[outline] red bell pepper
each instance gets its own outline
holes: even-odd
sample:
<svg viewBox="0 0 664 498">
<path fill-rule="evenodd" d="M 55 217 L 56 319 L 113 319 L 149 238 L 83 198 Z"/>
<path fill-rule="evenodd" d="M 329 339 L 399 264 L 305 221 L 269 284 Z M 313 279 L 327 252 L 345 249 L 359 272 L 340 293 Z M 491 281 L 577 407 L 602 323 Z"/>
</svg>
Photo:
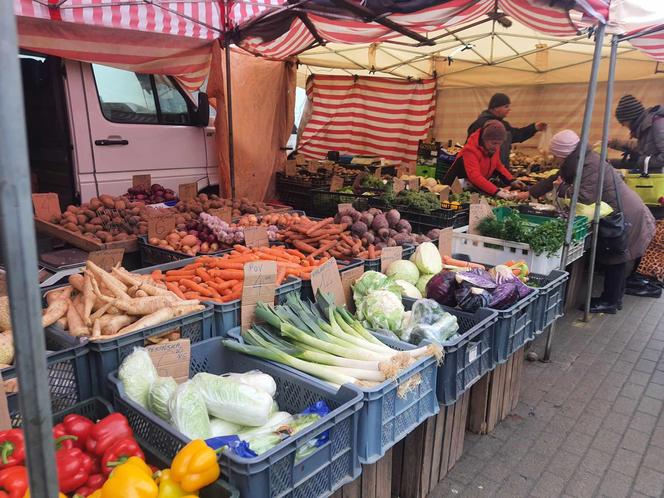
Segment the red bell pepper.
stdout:
<svg viewBox="0 0 664 498">
<path fill-rule="evenodd" d="M 28 488 L 28 475 L 26 466 L 16 465 L 18 466 L 8 467 L 0 470 L 0 490 L 6 493 L 9 498 L 23 498 Z"/>
<path fill-rule="evenodd" d="M 102 487 L 106 480 L 106 476 L 102 474 L 91 474 L 85 484 L 85 485 L 78 489 L 76 491 L 75 495 L 78 495 L 86 497 Z"/>
<path fill-rule="evenodd" d="M 102 458 L 101 466 L 104 475 L 109 475 L 114 467 L 123 463 L 131 457 L 136 456 L 144 460 L 146 460 L 144 454 L 139 445 L 132 436 L 118 440 L 109 447 Z"/>
<path fill-rule="evenodd" d="M 56 450 L 63 449 L 70 449 L 74 447 L 78 437 L 71 435 L 67 434 L 63 424 L 58 424 L 53 427 L 53 436 L 55 440 Z"/>
<path fill-rule="evenodd" d="M 77 438 L 74 443 L 75 446 L 83 450 L 86 450 L 86 444 L 90 430 L 96 425 L 93 421 L 84 416 L 75 414 L 70 414 L 65 416 L 61 424 L 65 430 L 65 434 L 75 436 Z"/>
<path fill-rule="evenodd" d="M 21 429 L 12 429 L 0 432 L 0 469 L 2 468 L 20 465 L 25 461 L 25 446 L 23 433 Z"/>
<path fill-rule="evenodd" d="M 93 466 L 93 461 L 91 457 L 78 448 L 72 448 L 70 449 L 62 449 L 56 452 L 56 464 L 60 491 L 66 493 L 71 492 L 83 486 L 87 481 Z"/>
<path fill-rule="evenodd" d="M 133 437 L 133 433 L 125 416 L 119 413 L 113 413 L 101 420 L 90 429 L 86 443 L 86 448 L 88 453 L 101 457 L 112 444 L 117 440 L 129 437 Z"/>
</svg>

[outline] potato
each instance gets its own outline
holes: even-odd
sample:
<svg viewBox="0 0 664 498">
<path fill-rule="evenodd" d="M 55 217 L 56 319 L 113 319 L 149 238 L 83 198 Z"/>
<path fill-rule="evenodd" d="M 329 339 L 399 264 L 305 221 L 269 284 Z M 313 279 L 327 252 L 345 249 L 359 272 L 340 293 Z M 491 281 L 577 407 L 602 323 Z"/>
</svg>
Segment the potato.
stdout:
<svg viewBox="0 0 664 498">
<path fill-rule="evenodd" d="M 103 204 L 103 206 L 107 208 L 112 209 L 115 207 L 115 202 L 113 197 L 109 195 L 105 194 L 104 194 L 99 197 L 99 201 Z"/>
<path fill-rule="evenodd" d="M 69 205 L 66 210 L 66 212 L 73 213 L 73 214 L 77 214 L 79 210 L 79 208 L 75 206 L 71 205 Z"/>
<path fill-rule="evenodd" d="M 94 197 L 89 201 L 90 210 L 95 211 L 96 211 L 102 207 L 102 204 L 98 198 Z"/>
<path fill-rule="evenodd" d="M 183 240 L 181 241 L 182 245 L 191 247 L 197 244 L 198 244 L 198 238 L 192 235 L 187 235 L 181 239 Z"/>
<path fill-rule="evenodd" d="M 109 233 L 105 231 L 101 230 L 102 231 L 97 231 L 95 235 L 101 240 L 105 242 L 112 240 L 112 235 Z"/>
<path fill-rule="evenodd" d="M 65 229 L 71 231 L 71 232 L 75 232 L 79 231 L 78 227 L 76 224 L 72 223 L 66 223 L 64 226 Z"/>
<path fill-rule="evenodd" d="M 85 215 L 81 214 L 80 214 L 76 216 L 77 222 L 77 224 L 84 226 L 87 222 L 87 218 Z"/>
<path fill-rule="evenodd" d="M 153 237 L 148 240 L 149 244 L 154 245 L 159 245 L 160 240 L 156 237 Z"/>
<path fill-rule="evenodd" d="M 120 233 L 116 235 L 115 234 L 114 239 L 116 241 L 121 241 L 129 239 L 129 235 L 126 233 Z"/>
<path fill-rule="evenodd" d="M 122 210 L 126 209 L 126 203 L 122 200 L 116 200 L 114 203 L 114 208 L 117 210 Z"/>
<path fill-rule="evenodd" d="M 86 223 L 85 225 L 84 223 L 84 231 L 87 232 L 94 234 L 95 233 L 101 229 L 102 228 L 98 226 L 90 223 Z"/>
</svg>

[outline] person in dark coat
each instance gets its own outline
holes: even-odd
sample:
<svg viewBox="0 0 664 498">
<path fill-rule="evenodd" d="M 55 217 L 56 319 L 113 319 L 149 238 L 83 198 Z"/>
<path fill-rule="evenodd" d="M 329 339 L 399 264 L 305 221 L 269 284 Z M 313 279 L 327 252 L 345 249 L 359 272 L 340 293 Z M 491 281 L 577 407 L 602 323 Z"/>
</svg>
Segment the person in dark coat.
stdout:
<svg viewBox="0 0 664 498">
<path fill-rule="evenodd" d="M 616 118 L 622 126 L 629 128 L 631 137 L 637 141 L 625 141 L 618 139 L 612 139 L 609 143 L 610 147 L 638 155 L 636 167 L 644 172 L 661 173 L 664 167 L 664 106 L 659 105 L 646 109 L 638 99 L 629 94 L 621 97 L 615 111 Z"/>
<path fill-rule="evenodd" d="M 655 232 L 655 221 L 650 211 L 637 194 L 626 185 L 621 176 L 609 163 L 605 162 L 601 166 L 605 168 L 602 195 L 602 201 L 610 205 L 614 210 L 618 210 L 616 191 L 616 184 L 621 199 L 625 221 L 629 227 L 627 250 L 624 254 L 604 255 L 598 254 L 598 261 L 603 264 L 605 269 L 604 287 L 601 296 L 592 300 L 590 311 L 594 313 L 615 313 L 621 306 L 622 298 L 625 292 L 626 279 L 632 268 L 635 260 L 644 255 Z M 562 197 L 571 197 L 580 151 L 580 140 L 577 134 L 570 130 L 563 130 L 552 137 L 550 151 L 561 163 L 558 180 L 548 179 L 533 186 L 529 192 L 532 197 L 540 197 L 552 188 L 553 184 L 559 184 L 558 195 Z M 600 156 L 589 148 L 586 153 L 582 174 L 578 199 L 581 204 L 595 204 L 600 172 Z"/>
<path fill-rule="evenodd" d="M 467 179 L 476 189 L 486 194 L 506 199 L 512 198 L 514 194 L 504 189 L 499 188 L 489 180 L 495 175 L 500 176 L 504 181 L 508 182 L 515 188 L 526 188 L 524 183 L 514 179 L 513 175 L 503 165 L 500 158 L 500 148 L 506 137 L 506 129 L 499 120 L 489 120 L 482 127 L 471 135 L 443 179 L 443 183 L 450 185 L 457 178 Z"/>
<path fill-rule="evenodd" d="M 469 137 L 477 130 L 483 127 L 486 122 L 490 120 L 499 120 L 504 126 L 507 132 L 506 138 L 501 147 L 500 156 L 500 160 L 505 167 L 509 168 L 510 164 L 510 155 L 512 143 L 521 143 L 531 138 L 539 131 L 545 130 L 548 125 L 544 122 L 536 122 L 522 128 L 517 128 L 513 127 L 505 120 L 511 109 L 511 103 L 510 99 L 506 94 L 500 93 L 496 93 L 491 98 L 487 109 L 481 112 L 477 119 L 468 127 L 467 134 Z"/>
</svg>

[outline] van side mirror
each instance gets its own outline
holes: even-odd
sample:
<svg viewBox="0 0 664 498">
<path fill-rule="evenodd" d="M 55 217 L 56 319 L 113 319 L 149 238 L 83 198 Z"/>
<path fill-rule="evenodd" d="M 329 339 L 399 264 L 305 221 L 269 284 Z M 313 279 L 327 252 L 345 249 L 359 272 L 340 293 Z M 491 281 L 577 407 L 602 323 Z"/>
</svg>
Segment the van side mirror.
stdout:
<svg viewBox="0 0 664 498">
<path fill-rule="evenodd" d="M 203 92 L 198 92 L 198 104 L 196 108 L 193 113 L 193 125 L 200 127 L 205 127 L 209 125 L 210 110 L 209 109 L 209 100 L 207 94 Z"/>
</svg>

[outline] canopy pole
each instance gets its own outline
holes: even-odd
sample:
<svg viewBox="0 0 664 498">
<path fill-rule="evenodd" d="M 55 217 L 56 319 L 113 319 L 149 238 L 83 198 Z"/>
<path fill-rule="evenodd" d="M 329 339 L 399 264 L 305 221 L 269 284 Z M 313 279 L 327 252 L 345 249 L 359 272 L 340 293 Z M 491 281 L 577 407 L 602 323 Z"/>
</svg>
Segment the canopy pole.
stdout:
<svg viewBox="0 0 664 498">
<path fill-rule="evenodd" d="M 52 416 L 47 373 L 45 341 L 41 319 L 42 314 L 41 299 L 38 284 L 36 241 L 31 202 L 31 190 L 21 78 L 17 48 L 16 26 L 12 2 L 1 1 L 0 6 L 0 104 L 0 198 L 0 232 L 2 253 L 7 270 L 7 280 L 15 350 L 15 361 L 20 389 L 19 404 L 24 432 L 31 497 L 57 497 L 58 489 L 52 430 Z"/>
<path fill-rule="evenodd" d="M 579 158 L 577 162 L 576 171 L 571 202 L 569 210 L 570 214 L 568 218 L 560 268 L 563 270 L 566 268 L 569 249 L 572 239 L 574 222 L 583 166 L 588 145 L 588 141 L 596 92 L 601 54 L 606 25 L 600 24 L 597 29 L 595 40 L 595 44 L 590 79 L 588 85 L 587 97 L 580 140 L 580 151 Z M 543 361 L 548 362 L 550 359 L 553 338 L 555 331 L 555 327 L 553 324 L 549 329 L 547 336 Z"/>
<path fill-rule="evenodd" d="M 607 158 L 609 128 L 611 116 L 611 107 L 613 99 L 614 88 L 615 70 L 619 40 L 618 36 L 613 35 L 611 41 L 611 47 L 607 85 L 600 157 L 600 168 L 595 208 L 593 219 L 593 229 L 592 234 L 588 284 L 584 309 L 584 321 L 589 321 L 589 312 L 593 286 L 594 272 L 596 257 L 600 212 L 604 182 L 605 172 L 604 164 Z"/>
<path fill-rule="evenodd" d="M 233 112 L 232 95 L 231 62 L 231 50 L 230 43 L 227 38 L 225 45 L 225 65 L 227 104 L 228 132 L 229 169 L 231 186 L 231 196 L 234 201 L 236 196 L 235 179 L 234 148 Z"/>
</svg>

